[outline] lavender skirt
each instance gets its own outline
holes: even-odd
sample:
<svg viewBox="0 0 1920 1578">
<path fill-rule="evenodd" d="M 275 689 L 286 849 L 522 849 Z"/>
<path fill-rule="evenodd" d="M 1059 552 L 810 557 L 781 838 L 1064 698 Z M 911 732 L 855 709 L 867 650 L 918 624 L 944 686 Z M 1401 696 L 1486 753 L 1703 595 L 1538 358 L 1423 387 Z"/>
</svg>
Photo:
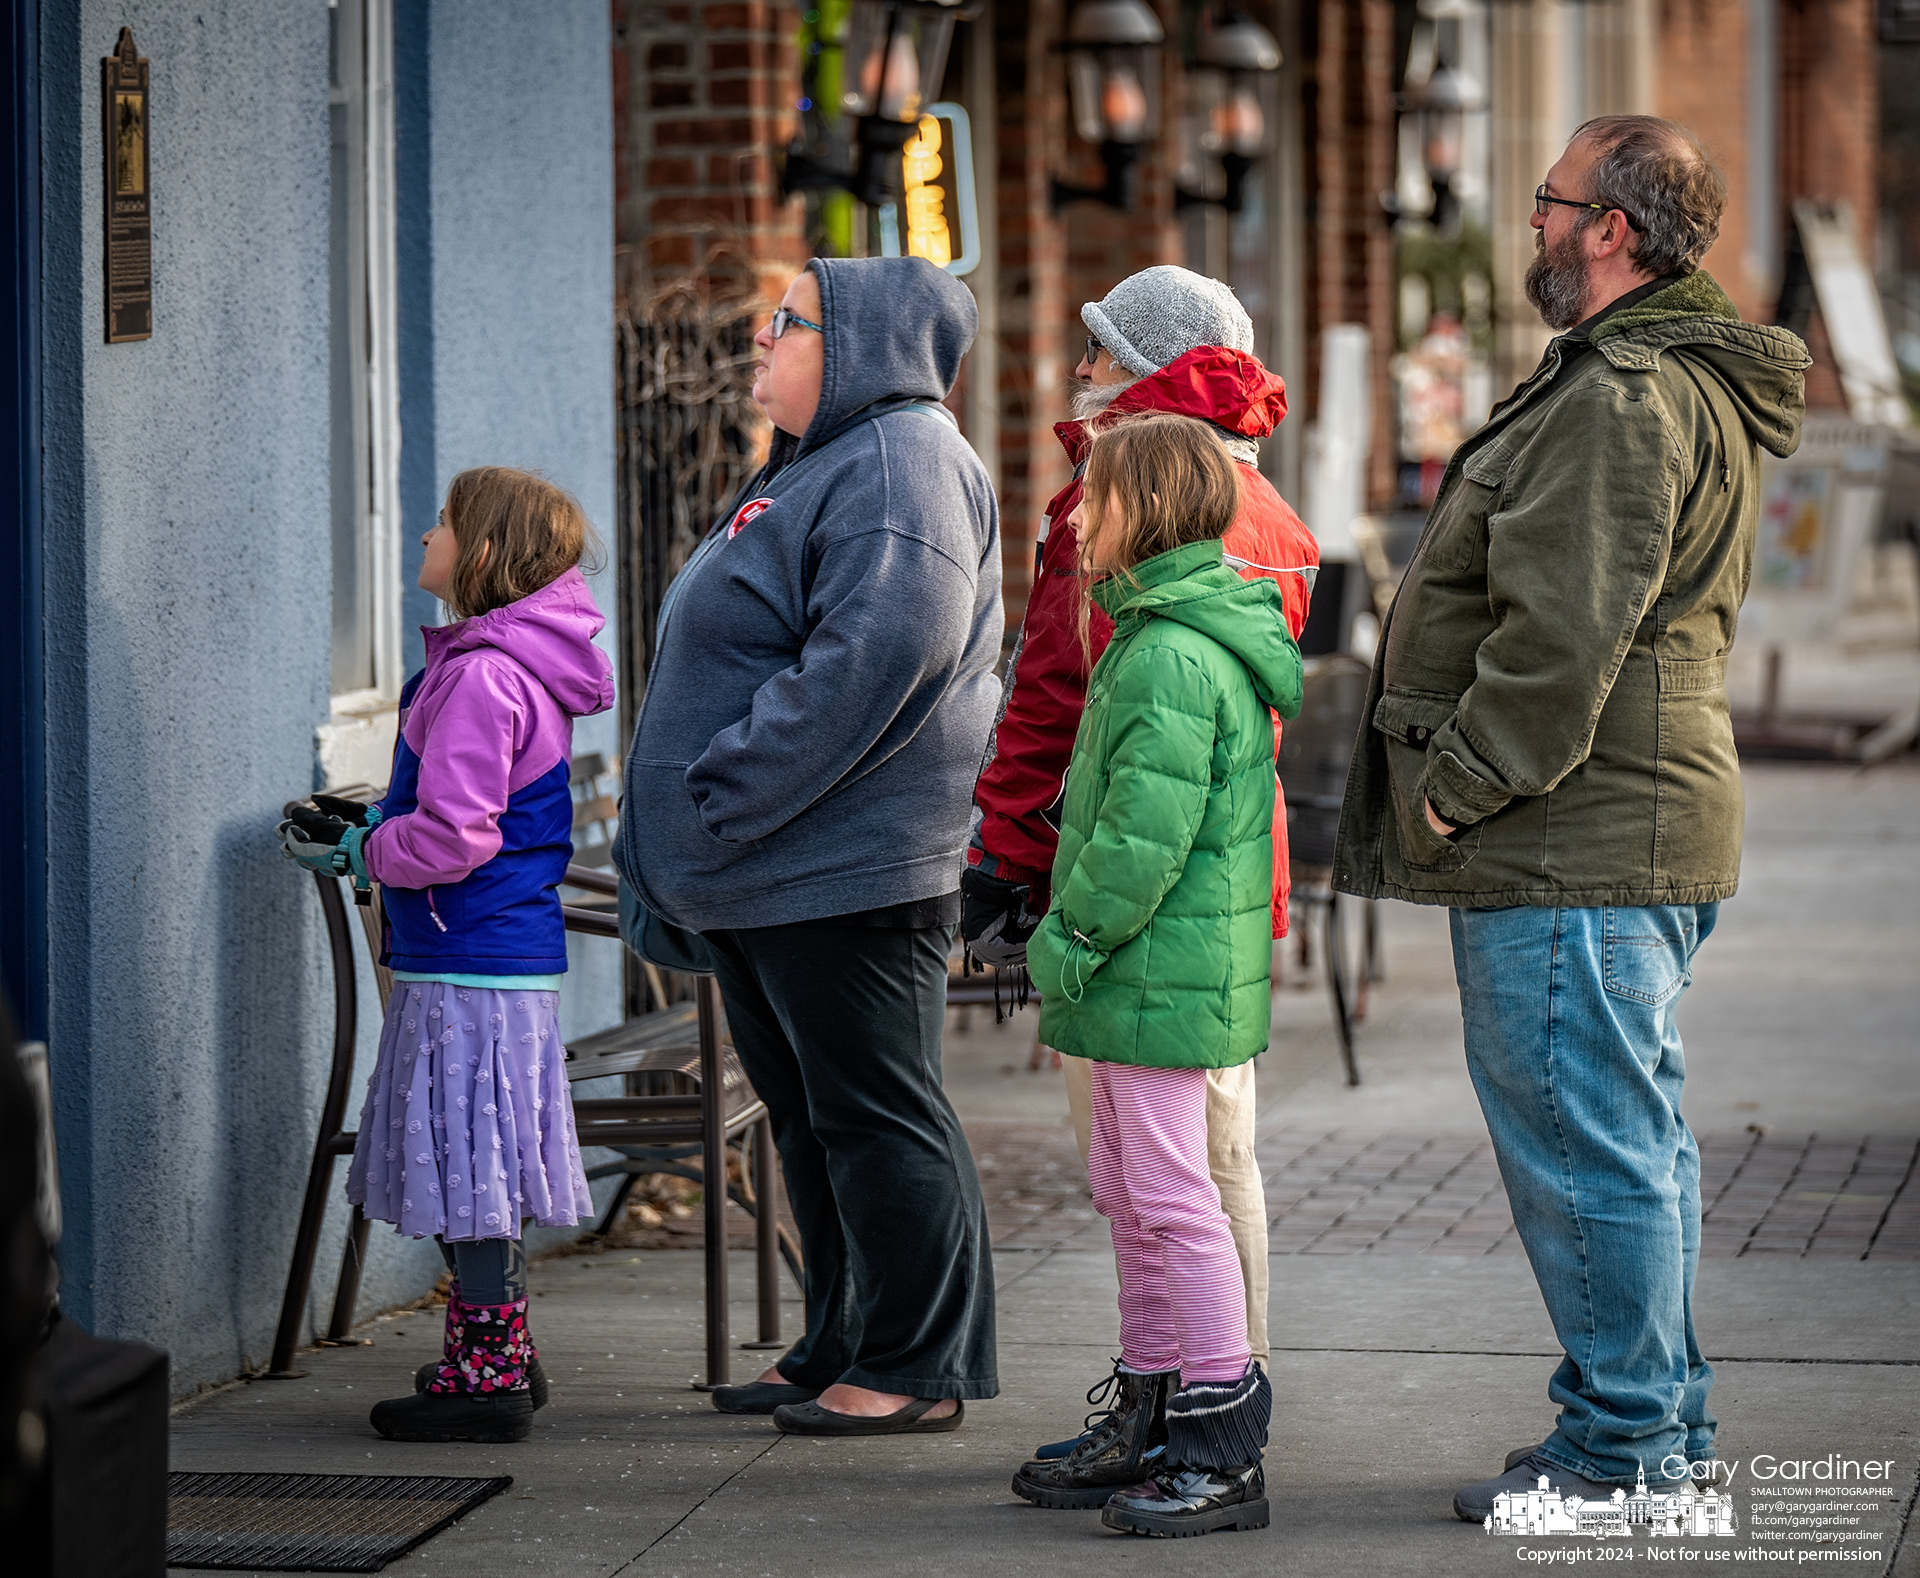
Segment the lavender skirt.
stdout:
<svg viewBox="0 0 1920 1578">
<path fill-rule="evenodd" d="M 474 988 L 431 982 L 395 982 L 348 1174 L 347 1195 L 371 1219 L 393 1223 L 404 1234 L 455 1241 L 518 1237 L 523 1215 L 543 1226 L 572 1226 L 594 1214 L 575 1131 L 555 993 Z"/>
</svg>

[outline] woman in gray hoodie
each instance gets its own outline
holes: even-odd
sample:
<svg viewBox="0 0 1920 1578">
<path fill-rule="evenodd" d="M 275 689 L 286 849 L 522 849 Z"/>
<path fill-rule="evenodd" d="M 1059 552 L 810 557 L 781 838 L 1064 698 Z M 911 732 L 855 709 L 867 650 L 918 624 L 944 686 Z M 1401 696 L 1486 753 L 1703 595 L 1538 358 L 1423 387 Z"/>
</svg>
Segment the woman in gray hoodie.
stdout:
<svg viewBox="0 0 1920 1578">
<path fill-rule="evenodd" d="M 618 865 L 637 898 L 659 918 L 699 934 L 711 956 L 742 1066 L 769 1110 L 806 1259 L 807 1334 L 757 1382 L 713 1394 L 722 1411 L 773 1413 L 782 1430 L 813 1434 L 887 1434 L 956 1428 L 966 1399 L 997 1394 L 991 1261 L 974 1162 L 940 1077 L 945 985 L 974 782 L 1001 692 L 993 670 L 1003 627 L 997 505 L 986 473 L 943 405 L 978 323 L 971 293 L 931 263 L 910 259 L 816 260 L 790 284 L 771 324 L 760 331 L 754 395 L 776 427 L 768 462 L 703 541 L 669 591 L 627 771 Z"/>
</svg>

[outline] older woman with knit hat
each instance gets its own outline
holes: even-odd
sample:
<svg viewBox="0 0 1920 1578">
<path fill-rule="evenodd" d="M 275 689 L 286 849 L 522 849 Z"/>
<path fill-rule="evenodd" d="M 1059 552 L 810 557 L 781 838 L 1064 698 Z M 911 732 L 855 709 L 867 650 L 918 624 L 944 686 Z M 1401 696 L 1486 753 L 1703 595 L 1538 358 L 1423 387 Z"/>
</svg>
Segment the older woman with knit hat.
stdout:
<svg viewBox="0 0 1920 1578">
<path fill-rule="evenodd" d="M 1223 544 L 1226 561 L 1246 577 L 1268 577 L 1279 583 L 1288 627 L 1297 640 L 1305 622 L 1319 552 L 1311 533 L 1257 469 L 1257 440 L 1270 434 L 1286 412 L 1285 384 L 1254 356 L 1251 320 L 1229 286 L 1184 268 L 1160 265 L 1134 274 L 1080 310 L 1087 337 L 1069 420 L 1055 429 L 1075 469 L 1074 480 L 1051 500 L 1041 521 L 1038 570 L 1008 678 L 992 756 L 975 789 L 977 816 L 963 882 L 962 934 L 976 958 L 993 965 L 1024 964 L 1027 939 L 1047 906 L 1067 768 L 1084 703 L 1090 663 L 1076 632 L 1081 597 L 1079 545 L 1068 519 L 1080 501 L 1084 466 L 1094 430 L 1140 412 L 1172 412 L 1205 421 L 1238 464 L 1242 489 L 1240 513 Z M 1044 1507 L 1098 1507 L 1113 1491 L 1144 1479 L 1140 1464 L 1164 1442 L 1168 1378 L 1120 1372 L 1112 1411 L 1078 1440 L 1044 1446 L 1014 1481 L 1015 1492 Z M 1267 1363 L 1267 1232 L 1264 1196 L 1253 1147 L 1256 1090 L 1250 1062 L 1208 1073 L 1209 1164 L 1233 1231 L 1245 1286 L 1250 1346 L 1256 1363 Z M 1272 934 L 1286 931 L 1288 886 L 1284 801 L 1275 801 Z M 1088 1063 L 1067 1057 L 1063 1070 L 1084 1156 L 1090 1143 L 1091 1099 Z M 1099 659 L 1113 628 L 1098 607 L 1091 610 L 1092 659 Z"/>
</svg>

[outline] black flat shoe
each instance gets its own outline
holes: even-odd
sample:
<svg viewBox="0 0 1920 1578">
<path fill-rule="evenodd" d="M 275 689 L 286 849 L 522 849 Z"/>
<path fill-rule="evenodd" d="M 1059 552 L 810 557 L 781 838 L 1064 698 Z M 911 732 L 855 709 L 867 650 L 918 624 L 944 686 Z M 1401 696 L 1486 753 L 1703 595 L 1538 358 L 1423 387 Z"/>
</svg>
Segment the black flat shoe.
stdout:
<svg viewBox="0 0 1920 1578">
<path fill-rule="evenodd" d="M 545 1406 L 549 1399 L 549 1381 L 540 1360 L 536 1357 L 528 1367 L 527 1372 L 532 1408 L 536 1411 Z M 424 1393 L 435 1377 L 442 1361 L 434 1360 L 419 1367 L 415 1373 L 415 1394 Z"/>
<path fill-rule="evenodd" d="M 1148 1482 L 1114 1494 L 1103 1509 L 1102 1522 L 1107 1527 L 1135 1534 L 1163 1537 L 1188 1537 L 1221 1529 L 1238 1530 L 1266 1528 L 1270 1520 L 1262 1465 L 1255 1464 L 1225 1471 L 1182 1469 L 1163 1471 Z"/>
<path fill-rule="evenodd" d="M 775 1425 L 783 1432 L 811 1436 L 864 1436 L 946 1432 L 958 1429 L 964 1418 L 964 1403 L 956 1401 L 955 1413 L 937 1418 L 924 1417 L 941 1399 L 916 1398 L 892 1414 L 872 1417 L 848 1415 L 826 1409 L 813 1401 L 784 1405 L 773 1411 Z"/>
<path fill-rule="evenodd" d="M 821 1394 L 816 1390 L 783 1383 L 769 1383 L 757 1381 L 743 1385 L 716 1386 L 711 1394 L 714 1408 L 723 1413 L 743 1415 L 770 1415 L 783 1405 L 809 1403 Z"/>
<path fill-rule="evenodd" d="M 374 1428 L 383 1436 L 395 1441 L 444 1443 L 449 1442 L 511 1443 L 527 1439 L 532 1429 L 533 1405 L 527 1389 L 489 1394 L 421 1393 L 376 1404 L 369 1415 Z"/>
</svg>

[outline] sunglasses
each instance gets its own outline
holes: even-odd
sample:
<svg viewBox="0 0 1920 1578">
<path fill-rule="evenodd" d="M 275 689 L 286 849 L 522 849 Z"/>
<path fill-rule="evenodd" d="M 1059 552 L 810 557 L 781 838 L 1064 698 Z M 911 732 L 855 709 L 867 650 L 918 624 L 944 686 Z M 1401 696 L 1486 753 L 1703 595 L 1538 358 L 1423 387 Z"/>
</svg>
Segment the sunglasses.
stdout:
<svg viewBox="0 0 1920 1578">
<path fill-rule="evenodd" d="M 1542 218 L 1547 217 L 1549 205 L 1557 205 L 1603 213 L 1613 211 L 1620 212 L 1632 229 L 1644 233 L 1644 228 L 1632 214 L 1617 205 L 1561 198 L 1549 195 L 1544 182 L 1534 193 L 1535 214 Z"/>
<path fill-rule="evenodd" d="M 771 336 L 775 341 L 783 338 L 789 326 L 798 326 L 823 334 L 825 329 L 822 325 L 812 322 L 794 313 L 782 306 L 776 310 L 772 316 L 770 327 Z"/>
<path fill-rule="evenodd" d="M 1085 361 L 1090 366 L 1094 363 L 1097 357 L 1105 348 L 1100 341 L 1090 335 L 1085 338 Z"/>
</svg>

